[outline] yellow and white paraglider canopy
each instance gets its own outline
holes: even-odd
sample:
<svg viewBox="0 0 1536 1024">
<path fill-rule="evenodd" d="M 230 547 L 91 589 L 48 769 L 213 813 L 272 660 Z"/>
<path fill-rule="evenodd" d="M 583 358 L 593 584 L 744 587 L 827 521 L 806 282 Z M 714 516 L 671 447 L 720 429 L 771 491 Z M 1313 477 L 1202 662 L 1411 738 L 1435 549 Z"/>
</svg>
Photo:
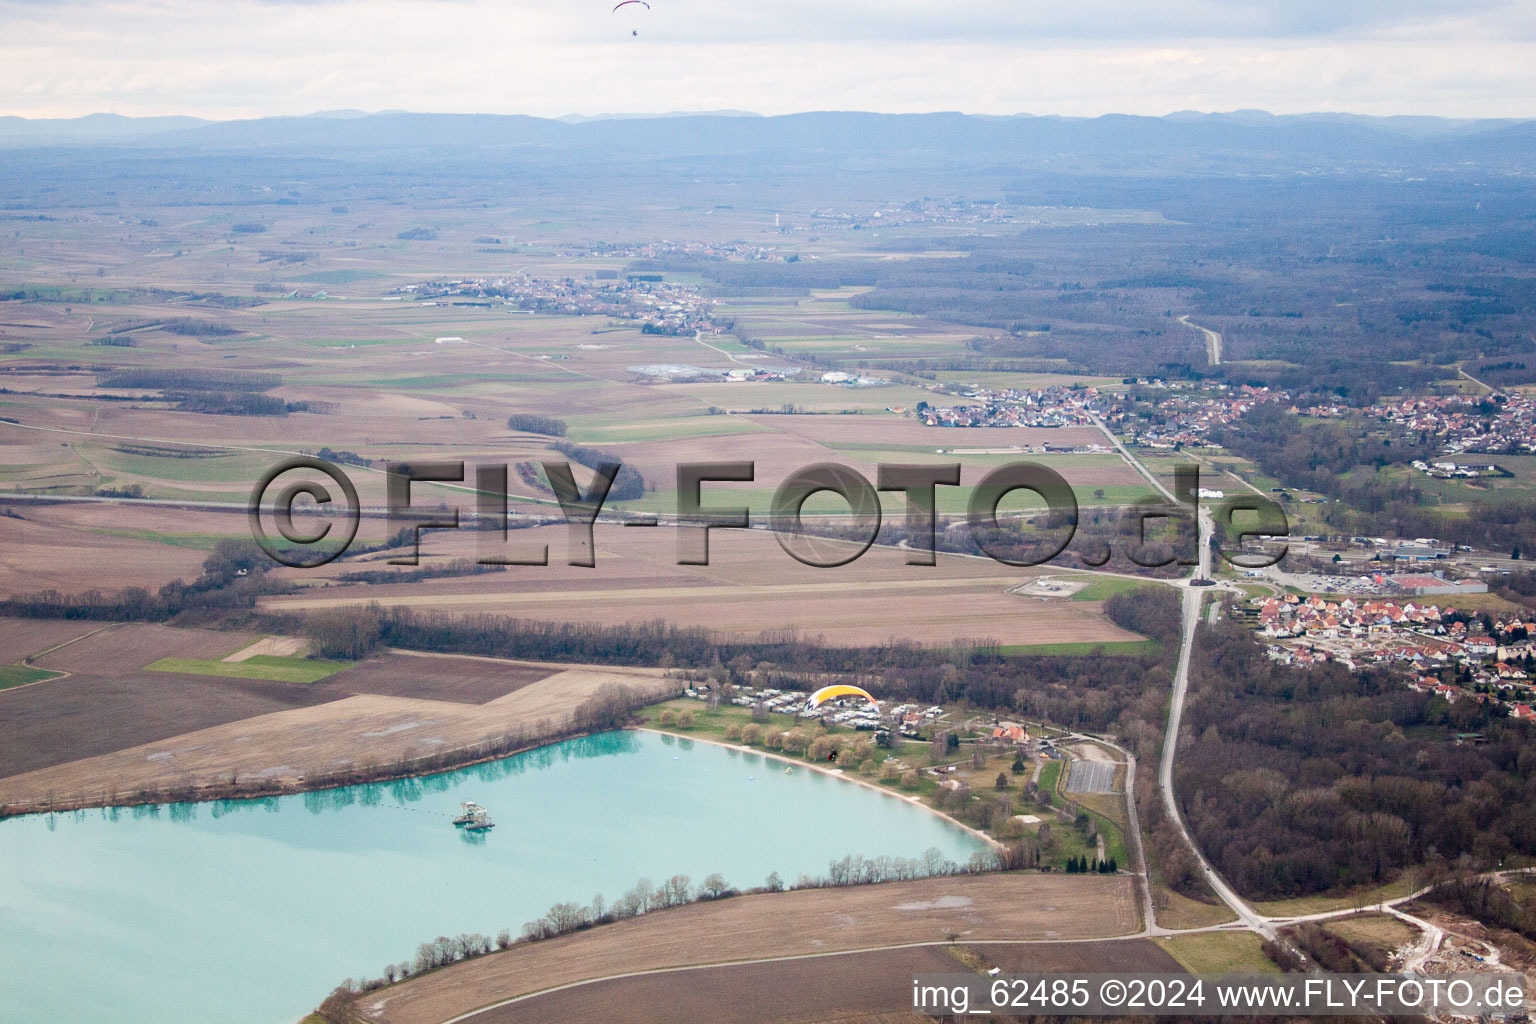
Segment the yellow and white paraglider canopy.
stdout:
<svg viewBox="0 0 1536 1024">
<path fill-rule="evenodd" d="M 869 702 L 878 711 L 879 705 L 875 698 L 861 687 L 843 684 L 837 684 L 824 687 L 812 693 L 807 699 L 805 707 L 807 711 L 818 707 L 827 700 L 845 696 L 853 696 L 860 697 Z"/>
</svg>

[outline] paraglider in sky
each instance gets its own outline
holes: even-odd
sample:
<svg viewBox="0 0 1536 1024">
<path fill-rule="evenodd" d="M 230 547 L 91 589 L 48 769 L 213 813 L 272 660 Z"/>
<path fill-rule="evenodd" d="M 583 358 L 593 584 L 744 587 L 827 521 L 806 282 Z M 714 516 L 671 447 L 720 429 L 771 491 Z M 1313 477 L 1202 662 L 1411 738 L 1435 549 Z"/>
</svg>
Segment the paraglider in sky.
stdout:
<svg viewBox="0 0 1536 1024">
<path fill-rule="evenodd" d="M 651 5 L 645 0 L 620 0 L 612 9 L 611 13 L 616 13 L 622 8 L 633 4 L 637 4 L 646 8 L 646 10 L 651 10 Z M 632 35 L 638 36 L 638 30 L 632 30 Z"/>
<path fill-rule="evenodd" d="M 880 705 L 868 692 L 859 687 L 845 684 L 837 684 L 821 688 L 813 693 L 806 699 L 805 710 L 811 710 L 818 707 L 828 700 L 845 696 L 853 696 L 860 697 L 867 701 L 878 710 Z"/>
</svg>

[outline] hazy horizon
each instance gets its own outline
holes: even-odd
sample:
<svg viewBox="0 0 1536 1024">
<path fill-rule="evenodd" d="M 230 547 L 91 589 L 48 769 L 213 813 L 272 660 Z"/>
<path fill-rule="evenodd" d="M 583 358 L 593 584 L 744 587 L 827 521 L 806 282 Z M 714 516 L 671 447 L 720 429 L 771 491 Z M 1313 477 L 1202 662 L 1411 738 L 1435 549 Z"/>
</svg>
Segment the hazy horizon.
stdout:
<svg viewBox="0 0 1536 1024">
<path fill-rule="evenodd" d="M 134 114 L 110 108 L 63 115 L 29 115 L 0 111 L 0 118 L 14 118 L 29 121 L 75 121 L 104 117 L 138 120 L 187 119 L 213 123 L 253 120 L 298 119 L 348 119 L 392 115 L 466 117 L 526 117 L 572 123 L 607 120 L 637 120 L 700 117 L 763 119 L 832 113 L 901 116 L 926 116 L 946 114 L 991 119 L 1091 120 L 1108 117 L 1136 117 L 1158 119 L 1217 117 L 1367 119 L 1414 119 L 1443 121 L 1453 123 L 1536 121 L 1536 114 L 1499 116 L 1432 114 L 1414 110 L 1382 114 L 1349 109 L 1278 111 L 1252 107 L 1196 109 L 1184 108 L 1156 113 L 1144 113 L 1115 109 L 1083 114 L 1041 113 L 1027 110 L 1003 113 L 958 109 L 885 110 L 845 107 L 812 107 L 768 113 L 743 109 L 708 109 L 571 111 L 555 115 L 513 110 L 508 111 L 398 108 L 364 109 L 340 108 L 282 111 L 246 116 L 234 115 L 207 117 L 178 110 L 159 114 Z"/>
</svg>

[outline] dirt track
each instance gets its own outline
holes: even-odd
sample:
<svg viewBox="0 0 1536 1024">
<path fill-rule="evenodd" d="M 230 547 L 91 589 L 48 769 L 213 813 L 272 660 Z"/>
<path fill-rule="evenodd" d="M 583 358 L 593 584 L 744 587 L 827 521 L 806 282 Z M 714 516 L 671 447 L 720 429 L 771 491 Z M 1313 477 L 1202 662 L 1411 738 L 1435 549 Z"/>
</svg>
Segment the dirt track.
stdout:
<svg viewBox="0 0 1536 1024">
<path fill-rule="evenodd" d="M 749 896 L 685 907 L 522 947 L 441 970 L 364 1000 L 376 1019 L 392 1024 L 435 1024 L 487 1003 L 592 977 L 672 966 L 944 940 L 951 932 L 961 939 L 1084 939 L 1127 934 L 1139 927 L 1130 877 L 994 874 Z"/>
</svg>

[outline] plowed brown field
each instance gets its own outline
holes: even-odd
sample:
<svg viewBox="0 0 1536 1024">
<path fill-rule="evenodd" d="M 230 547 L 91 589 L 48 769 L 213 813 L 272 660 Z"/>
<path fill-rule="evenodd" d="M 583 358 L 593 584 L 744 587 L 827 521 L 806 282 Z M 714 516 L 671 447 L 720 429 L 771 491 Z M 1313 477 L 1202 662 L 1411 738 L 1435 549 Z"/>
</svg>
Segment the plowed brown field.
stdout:
<svg viewBox="0 0 1536 1024">
<path fill-rule="evenodd" d="M 1002 939 L 1069 940 L 1124 935 L 1140 927 L 1130 877 L 1017 874 L 991 874 L 834 889 L 818 889 L 746 896 L 653 914 L 474 960 L 398 985 L 366 1000 L 371 1016 L 388 1024 L 434 1024 L 493 1002 L 590 978 L 670 967 L 944 940 L 951 934 L 966 942 Z M 517 1017 L 486 1020 L 579 1019 L 583 1017 Z M 675 1016 L 674 1020 L 712 1020 L 708 1017 Z"/>
</svg>

